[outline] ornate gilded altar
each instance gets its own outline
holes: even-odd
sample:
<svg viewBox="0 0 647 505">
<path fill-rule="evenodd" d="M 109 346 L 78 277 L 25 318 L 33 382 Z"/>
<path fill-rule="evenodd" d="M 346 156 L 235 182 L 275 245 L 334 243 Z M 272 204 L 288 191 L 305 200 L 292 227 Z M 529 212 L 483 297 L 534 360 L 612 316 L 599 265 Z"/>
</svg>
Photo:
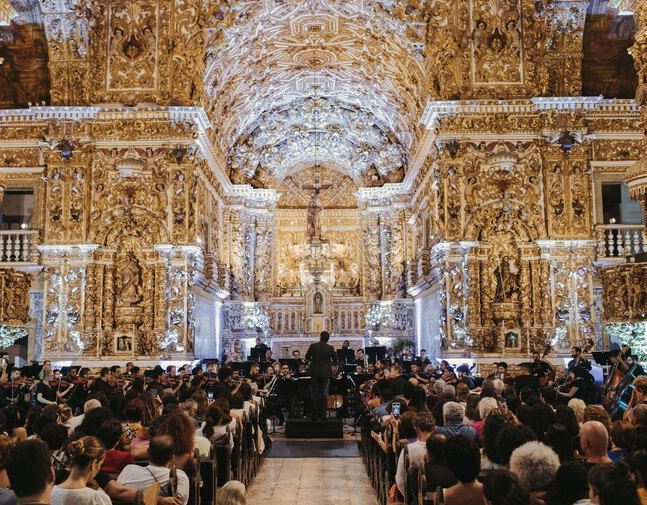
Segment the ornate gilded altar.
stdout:
<svg viewBox="0 0 647 505">
<path fill-rule="evenodd" d="M 239 341 L 264 336 L 302 343 L 323 329 L 363 345 L 411 336 L 432 354 L 525 354 L 549 344 L 560 352 L 593 339 L 600 348 L 609 342 L 603 324 L 639 320 L 643 315 L 642 269 L 620 264 L 628 252 L 644 248 L 644 226 L 617 228 L 603 218 L 600 186 L 610 181 L 641 185 L 640 159 L 644 157 L 645 81 L 645 5 L 623 1 L 635 16 L 608 15 L 606 2 L 450 0 L 400 2 L 321 0 L 201 2 L 25 0 L 12 30 L 0 28 L 0 179 L 6 190 L 31 189 L 37 202 L 31 230 L 13 233 L 1 244 L 2 266 L 37 272 L 31 283 L 31 352 L 36 359 L 186 359 L 242 351 Z"/>
</svg>

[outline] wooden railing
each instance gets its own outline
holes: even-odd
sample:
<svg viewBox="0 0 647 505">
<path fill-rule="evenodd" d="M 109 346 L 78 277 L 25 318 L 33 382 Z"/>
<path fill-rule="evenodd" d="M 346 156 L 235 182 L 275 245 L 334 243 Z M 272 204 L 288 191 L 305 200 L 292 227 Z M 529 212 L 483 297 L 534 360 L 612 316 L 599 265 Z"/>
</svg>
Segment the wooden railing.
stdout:
<svg viewBox="0 0 647 505">
<path fill-rule="evenodd" d="M 0 263 L 31 263 L 36 264 L 38 261 L 38 254 L 35 247 L 37 242 L 38 234 L 38 230 L 5 230 L 0 232 Z"/>
<path fill-rule="evenodd" d="M 612 224 L 608 225 L 596 225 L 597 252 L 597 260 L 619 258 L 620 259 L 640 253 L 647 252 L 647 241 L 645 225 L 635 225 Z"/>
</svg>

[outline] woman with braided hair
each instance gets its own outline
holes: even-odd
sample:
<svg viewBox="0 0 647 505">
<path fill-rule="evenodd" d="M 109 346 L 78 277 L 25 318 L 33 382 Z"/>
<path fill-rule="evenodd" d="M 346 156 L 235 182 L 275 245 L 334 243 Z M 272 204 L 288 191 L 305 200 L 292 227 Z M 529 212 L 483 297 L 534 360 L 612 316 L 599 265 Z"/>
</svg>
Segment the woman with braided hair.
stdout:
<svg viewBox="0 0 647 505">
<path fill-rule="evenodd" d="M 71 470 L 69 476 L 63 483 L 54 487 L 52 491 L 51 505 L 111 505 L 111 501 L 108 495 L 101 489 L 96 490 L 88 486 L 100 470 L 105 456 L 105 448 L 102 442 L 94 436 L 85 436 L 70 443 L 66 450 Z"/>
</svg>

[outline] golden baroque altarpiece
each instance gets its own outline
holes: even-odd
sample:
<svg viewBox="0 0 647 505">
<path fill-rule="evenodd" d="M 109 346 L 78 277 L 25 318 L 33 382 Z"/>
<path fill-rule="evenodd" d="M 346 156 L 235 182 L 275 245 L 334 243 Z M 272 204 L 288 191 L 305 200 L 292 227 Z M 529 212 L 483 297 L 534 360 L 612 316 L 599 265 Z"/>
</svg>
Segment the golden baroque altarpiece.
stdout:
<svg viewBox="0 0 647 505">
<path fill-rule="evenodd" d="M 647 306 L 641 265 L 618 265 L 645 243 L 643 229 L 616 232 L 602 222 L 596 183 L 635 175 L 635 195 L 643 195 L 639 160 L 644 156 L 644 93 L 647 52 L 644 7 L 637 7 L 633 54 L 638 74 L 638 99 L 582 97 L 582 48 L 588 2 L 569 0 L 415 0 L 410 2 L 300 1 L 90 1 L 40 0 L 39 5 L 48 53 L 50 105 L 0 110 L 0 171 L 4 188 L 32 187 L 38 200 L 33 237 L 22 254 L 4 254 L 0 298 L 0 320 L 30 325 L 34 358 L 182 359 L 243 352 L 241 340 L 265 335 L 296 348 L 324 328 L 357 347 L 407 337 L 436 354 L 520 355 L 550 346 L 561 352 L 573 345 L 603 344 L 603 324 L 644 320 Z M 323 254 L 315 265 L 309 220 L 317 218 Z M 31 281 L 30 304 L 24 288 L 7 289 Z"/>
</svg>

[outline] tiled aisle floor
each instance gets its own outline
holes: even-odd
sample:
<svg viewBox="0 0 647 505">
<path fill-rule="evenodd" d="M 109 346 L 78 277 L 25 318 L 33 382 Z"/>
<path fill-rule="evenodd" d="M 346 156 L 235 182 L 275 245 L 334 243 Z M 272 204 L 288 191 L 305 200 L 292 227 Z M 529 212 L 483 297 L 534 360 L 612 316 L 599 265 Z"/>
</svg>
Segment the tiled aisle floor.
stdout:
<svg viewBox="0 0 647 505">
<path fill-rule="evenodd" d="M 285 505 L 377 505 L 377 501 L 361 458 L 267 458 L 247 493 L 247 505 L 265 505 L 269 503 Z"/>
</svg>

